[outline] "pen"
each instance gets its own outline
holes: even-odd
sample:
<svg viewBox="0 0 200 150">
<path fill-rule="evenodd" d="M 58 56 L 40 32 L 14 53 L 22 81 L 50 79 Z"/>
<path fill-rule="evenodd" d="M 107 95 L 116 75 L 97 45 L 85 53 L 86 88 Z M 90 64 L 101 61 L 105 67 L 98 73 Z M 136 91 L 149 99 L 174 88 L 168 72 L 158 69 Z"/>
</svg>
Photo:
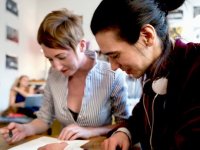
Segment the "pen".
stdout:
<svg viewBox="0 0 200 150">
<path fill-rule="evenodd" d="M 10 129 L 9 128 L 9 133 L 8 133 L 10 138 L 14 137 L 13 136 L 12 130 Z"/>
</svg>

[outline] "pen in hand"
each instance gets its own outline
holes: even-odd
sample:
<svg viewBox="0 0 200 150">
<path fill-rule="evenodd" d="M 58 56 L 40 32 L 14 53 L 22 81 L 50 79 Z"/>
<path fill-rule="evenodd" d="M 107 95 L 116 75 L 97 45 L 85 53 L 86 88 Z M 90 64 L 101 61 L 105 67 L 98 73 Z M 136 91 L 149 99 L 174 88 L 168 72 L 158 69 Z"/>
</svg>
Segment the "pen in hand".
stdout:
<svg viewBox="0 0 200 150">
<path fill-rule="evenodd" d="M 13 136 L 12 130 L 10 129 L 9 128 L 9 133 L 8 133 L 10 138 L 14 137 Z"/>
</svg>

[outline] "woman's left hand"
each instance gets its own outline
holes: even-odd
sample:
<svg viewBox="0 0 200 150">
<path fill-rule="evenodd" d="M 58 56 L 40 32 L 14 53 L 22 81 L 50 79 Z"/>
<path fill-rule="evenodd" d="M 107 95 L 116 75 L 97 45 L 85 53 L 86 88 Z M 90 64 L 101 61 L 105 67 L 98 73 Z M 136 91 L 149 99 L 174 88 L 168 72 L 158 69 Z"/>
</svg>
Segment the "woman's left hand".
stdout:
<svg viewBox="0 0 200 150">
<path fill-rule="evenodd" d="M 64 150 L 67 145 L 67 143 L 63 142 L 61 143 L 54 143 L 48 144 L 44 146 L 38 148 L 38 150 Z"/>
<path fill-rule="evenodd" d="M 58 138 L 61 140 L 74 140 L 78 138 L 81 138 L 86 139 L 91 137 L 91 131 L 90 129 L 85 127 L 81 127 L 76 124 L 72 124 L 64 128 L 63 129 L 60 134 Z"/>
</svg>

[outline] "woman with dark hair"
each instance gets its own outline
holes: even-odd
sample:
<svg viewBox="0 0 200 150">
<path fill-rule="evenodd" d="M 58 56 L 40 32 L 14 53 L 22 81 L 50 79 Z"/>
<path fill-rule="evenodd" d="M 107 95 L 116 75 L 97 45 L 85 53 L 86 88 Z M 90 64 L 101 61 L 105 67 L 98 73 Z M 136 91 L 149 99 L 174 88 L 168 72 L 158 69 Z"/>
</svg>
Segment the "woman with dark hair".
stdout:
<svg viewBox="0 0 200 150">
<path fill-rule="evenodd" d="M 194 43 L 184 43 L 179 39 L 173 40 L 169 38 L 167 18 L 168 12 L 177 8 L 183 4 L 185 0 L 168 1 L 170 0 L 103 0 L 99 5 L 95 11 L 91 23 L 91 29 L 100 47 L 100 51 L 104 54 L 108 56 L 113 69 L 120 68 L 133 76 L 137 78 L 144 77 L 143 90 L 143 94 L 139 103 L 135 106 L 127 124 L 124 128 L 118 128 L 114 134 L 102 144 L 103 149 L 109 150 L 113 150 L 117 147 L 126 150 L 136 143 L 140 143 L 143 150 L 157 149 L 158 150 L 167 150 L 200 149 L 199 143 L 200 135 L 200 96 L 198 87 L 200 84 L 200 44 Z"/>
</svg>

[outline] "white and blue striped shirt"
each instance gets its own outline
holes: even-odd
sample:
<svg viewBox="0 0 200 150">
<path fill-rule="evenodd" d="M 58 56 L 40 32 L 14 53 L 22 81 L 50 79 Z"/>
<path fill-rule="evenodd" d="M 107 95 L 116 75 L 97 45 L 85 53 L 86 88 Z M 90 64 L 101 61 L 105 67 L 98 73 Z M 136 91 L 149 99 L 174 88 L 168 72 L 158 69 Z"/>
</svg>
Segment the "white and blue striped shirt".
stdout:
<svg viewBox="0 0 200 150">
<path fill-rule="evenodd" d="M 86 83 L 84 91 L 84 95 L 82 99 L 82 105 L 76 121 L 74 119 L 71 113 L 68 108 L 67 103 L 67 92 L 68 78 L 59 72 L 51 68 L 49 74 L 46 85 L 44 93 L 44 101 L 42 106 L 37 113 L 37 117 L 42 120 L 49 124 L 51 124 L 54 118 L 55 118 L 64 126 L 74 123 L 76 123 L 80 126 L 89 126 L 94 127 L 107 125 L 112 123 L 112 115 L 115 116 L 115 121 L 119 122 L 123 121 L 129 117 L 126 102 L 128 98 L 126 79 L 126 74 L 119 69 L 115 71 L 112 71 L 109 63 L 97 60 L 95 66 L 91 69 L 86 78 Z"/>
</svg>

